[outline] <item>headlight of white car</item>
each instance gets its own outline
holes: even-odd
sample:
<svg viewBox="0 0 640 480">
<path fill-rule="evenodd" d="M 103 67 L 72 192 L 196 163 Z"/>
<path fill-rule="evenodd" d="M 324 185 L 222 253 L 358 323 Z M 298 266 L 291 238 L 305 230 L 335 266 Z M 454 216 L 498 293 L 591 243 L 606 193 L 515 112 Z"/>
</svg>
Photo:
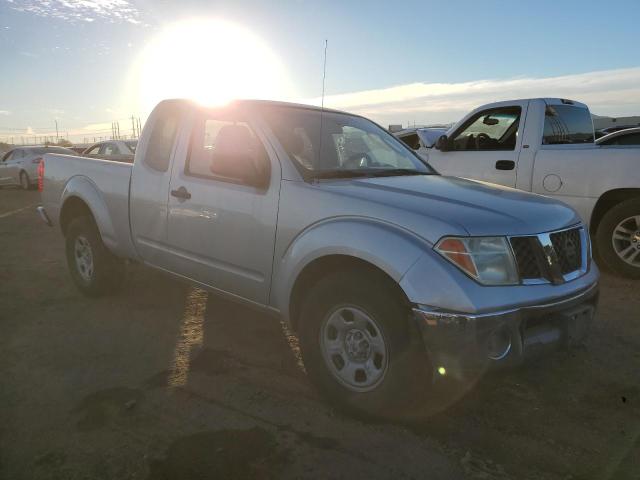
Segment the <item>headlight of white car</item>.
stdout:
<svg viewBox="0 0 640 480">
<path fill-rule="evenodd" d="M 479 282 L 486 285 L 511 285 L 519 283 L 519 276 L 511 248 L 505 237 L 445 237 L 440 240 L 435 247 L 437 252 L 464 272 Z"/>
</svg>

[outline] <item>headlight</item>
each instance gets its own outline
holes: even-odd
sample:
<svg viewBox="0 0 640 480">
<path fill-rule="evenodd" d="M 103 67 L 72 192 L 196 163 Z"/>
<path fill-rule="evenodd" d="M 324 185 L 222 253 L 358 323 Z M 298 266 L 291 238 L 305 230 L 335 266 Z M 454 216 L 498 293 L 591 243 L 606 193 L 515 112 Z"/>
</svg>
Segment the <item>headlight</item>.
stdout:
<svg viewBox="0 0 640 480">
<path fill-rule="evenodd" d="M 511 249 L 505 237 L 445 237 L 439 241 L 435 248 L 437 252 L 477 281 L 486 285 L 506 285 L 519 283 L 519 277 Z"/>
</svg>

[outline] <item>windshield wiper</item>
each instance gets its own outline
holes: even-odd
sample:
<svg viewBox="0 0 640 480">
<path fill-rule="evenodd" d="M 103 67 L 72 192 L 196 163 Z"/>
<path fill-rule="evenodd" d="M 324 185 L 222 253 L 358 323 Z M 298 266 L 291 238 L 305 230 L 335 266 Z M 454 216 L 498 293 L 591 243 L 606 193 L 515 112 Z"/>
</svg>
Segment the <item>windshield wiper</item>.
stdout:
<svg viewBox="0 0 640 480">
<path fill-rule="evenodd" d="M 426 175 L 430 175 L 430 172 L 415 170 L 416 169 L 396 168 L 390 169 L 383 169 L 369 170 L 370 176 L 374 177 L 397 176 L 403 176 Z"/>
<path fill-rule="evenodd" d="M 371 177 L 371 171 L 363 169 L 337 169 L 335 170 L 324 170 L 314 171 L 309 174 L 314 178 L 319 179 L 342 178 Z"/>
</svg>

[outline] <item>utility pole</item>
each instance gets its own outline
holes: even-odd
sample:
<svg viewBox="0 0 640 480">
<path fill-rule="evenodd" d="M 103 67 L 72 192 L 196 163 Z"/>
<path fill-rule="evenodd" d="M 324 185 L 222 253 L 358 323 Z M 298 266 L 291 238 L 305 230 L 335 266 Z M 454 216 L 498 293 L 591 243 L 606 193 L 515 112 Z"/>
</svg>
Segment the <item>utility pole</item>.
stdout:
<svg viewBox="0 0 640 480">
<path fill-rule="evenodd" d="M 139 138 L 141 133 L 141 124 L 139 116 L 137 119 L 137 125 L 138 129 L 137 138 Z"/>
<path fill-rule="evenodd" d="M 117 123 L 116 121 L 117 133 L 117 138 L 120 139 L 119 120 Z"/>
<path fill-rule="evenodd" d="M 131 116 L 132 126 L 132 137 L 133 139 L 136 135 L 136 130 L 135 119 L 133 115 Z"/>
<path fill-rule="evenodd" d="M 56 142 L 60 141 L 59 140 L 58 124 L 57 119 L 55 119 L 56 133 Z"/>
</svg>

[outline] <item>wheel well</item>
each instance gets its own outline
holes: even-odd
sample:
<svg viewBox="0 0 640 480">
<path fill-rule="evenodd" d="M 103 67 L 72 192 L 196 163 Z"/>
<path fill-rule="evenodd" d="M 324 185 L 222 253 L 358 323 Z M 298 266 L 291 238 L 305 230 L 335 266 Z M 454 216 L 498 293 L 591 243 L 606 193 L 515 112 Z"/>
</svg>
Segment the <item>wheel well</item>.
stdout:
<svg viewBox="0 0 640 480">
<path fill-rule="evenodd" d="M 380 268 L 364 260 L 346 255 L 330 255 L 311 261 L 299 274 L 292 290 L 289 305 L 290 323 L 294 331 L 297 330 L 299 313 L 301 306 L 303 294 L 325 275 L 338 270 L 346 270 L 350 272 L 357 271 L 365 272 L 372 277 L 378 277 L 378 281 L 386 282 L 395 289 L 402 299 L 407 305 L 410 303 L 405 294 L 396 281 Z"/>
<path fill-rule="evenodd" d="M 618 189 L 605 192 L 597 201 L 592 213 L 590 224 L 590 233 L 595 235 L 597 228 L 605 213 L 616 205 L 632 198 L 640 197 L 640 189 L 628 188 L 630 189 Z"/>
<path fill-rule="evenodd" d="M 81 216 L 89 216 L 93 219 L 93 214 L 85 202 L 78 197 L 73 196 L 66 200 L 62 208 L 60 216 L 60 225 L 63 233 L 65 236 L 68 226 L 72 220 Z"/>
</svg>

